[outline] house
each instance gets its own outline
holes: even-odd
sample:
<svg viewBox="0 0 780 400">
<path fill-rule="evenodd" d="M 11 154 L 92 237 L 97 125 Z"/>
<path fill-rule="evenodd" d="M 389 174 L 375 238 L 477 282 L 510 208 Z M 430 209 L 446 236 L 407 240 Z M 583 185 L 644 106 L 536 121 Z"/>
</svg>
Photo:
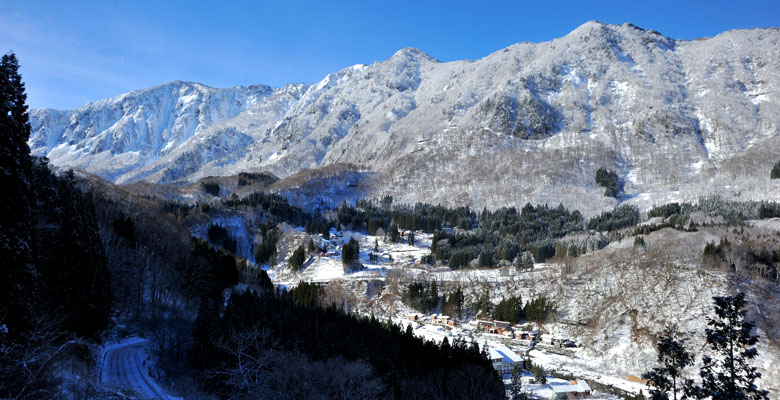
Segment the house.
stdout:
<svg viewBox="0 0 780 400">
<path fill-rule="evenodd" d="M 526 340 L 531 340 L 530 336 L 530 332 L 522 330 L 520 331 L 515 331 L 514 333 L 514 337 L 515 339 Z"/>
<path fill-rule="evenodd" d="M 488 346 L 489 356 L 494 368 L 502 374 L 511 374 L 516 364 L 522 365 L 523 359 L 517 354 L 506 346 L 499 344 L 495 344 L 491 346 Z"/>
<path fill-rule="evenodd" d="M 493 324 L 491 321 L 478 320 L 477 323 L 477 327 L 479 330 L 486 331 L 490 331 L 491 328 L 492 330 Z"/>
<path fill-rule="evenodd" d="M 412 321 L 419 321 L 423 318 L 422 317 L 419 313 L 413 313 L 415 314 L 410 314 L 408 315 L 408 319 Z"/>
<path fill-rule="evenodd" d="M 556 399 L 576 399 L 589 397 L 591 390 L 587 382 L 583 380 L 578 380 L 576 381 L 572 381 L 565 383 L 552 383 L 550 384 Z"/>
<path fill-rule="evenodd" d="M 491 333 L 502 335 L 505 331 L 511 331 L 511 324 L 510 322 L 500 321 L 493 321 L 492 326 L 488 331 Z"/>
</svg>

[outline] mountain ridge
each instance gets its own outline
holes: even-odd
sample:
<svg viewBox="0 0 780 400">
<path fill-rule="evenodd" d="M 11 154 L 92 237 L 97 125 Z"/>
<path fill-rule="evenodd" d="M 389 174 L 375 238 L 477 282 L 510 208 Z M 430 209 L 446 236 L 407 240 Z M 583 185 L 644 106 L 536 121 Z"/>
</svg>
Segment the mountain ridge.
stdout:
<svg viewBox="0 0 780 400">
<path fill-rule="evenodd" d="M 563 37 L 540 43 L 516 43 L 477 60 L 439 61 L 417 48 L 403 48 L 385 61 L 351 66 L 329 74 L 318 83 L 290 85 L 276 89 L 263 85 L 217 89 L 195 83 L 174 82 L 92 103 L 71 112 L 42 109 L 31 112 L 33 131 L 30 143 L 35 154 L 48 155 L 54 165 L 82 168 L 119 183 L 193 181 L 209 175 L 232 175 L 241 171 L 268 171 L 285 178 L 299 171 L 339 163 L 359 164 L 376 172 L 369 184 L 371 196 L 392 195 L 402 201 L 426 201 L 491 208 L 535 202 L 560 203 L 592 213 L 613 207 L 617 200 L 602 197 L 592 175 L 601 167 L 615 170 L 625 184 L 625 200 L 644 208 L 660 202 L 712 194 L 760 199 L 780 194 L 763 171 L 744 170 L 728 160 L 756 153 L 780 159 L 772 144 L 778 141 L 780 70 L 780 29 L 729 30 L 711 38 L 679 41 L 630 24 L 612 25 L 589 21 Z M 178 86 L 179 94 L 156 103 L 147 101 L 151 90 Z M 191 122 L 182 128 L 154 122 L 167 116 Z M 121 116 L 115 105 L 124 100 Z M 142 99 L 140 106 L 127 99 Z M 210 116 L 201 121 L 199 111 Z"/>
</svg>

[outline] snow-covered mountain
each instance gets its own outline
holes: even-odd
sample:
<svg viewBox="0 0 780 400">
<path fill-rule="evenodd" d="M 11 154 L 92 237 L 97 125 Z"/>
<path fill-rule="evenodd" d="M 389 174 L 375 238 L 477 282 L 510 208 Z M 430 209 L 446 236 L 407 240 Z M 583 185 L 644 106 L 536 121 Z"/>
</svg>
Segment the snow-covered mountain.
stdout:
<svg viewBox="0 0 780 400">
<path fill-rule="evenodd" d="M 157 182 L 192 181 L 208 175 L 230 175 L 243 171 L 269 171 L 283 178 L 305 169 L 350 162 L 372 173 L 366 185 L 375 196 L 389 194 L 401 201 L 420 201 L 492 207 L 533 203 L 560 203 L 592 213 L 615 205 L 593 181 L 598 167 L 614 169 L 625 182 L 626 200 L 644 207 L 671 200 L 683 200 L 714 193 L 745 198 L 778 198 L 780 185 L 769 181 L 769 170 L 780 157 L 780 29 L 739 30 L 692 41 L 675 40 L 628 24 L 614 26 L 589 21 L 564 37 L 549 42 L 516 44 L 475 61 L 440 62 L 417 49 L 404 48 L 383 62 L 345 68 L 312 85 L 291 85 L 278 89 L 262 86 L 216 89 L 193 83 L 175 82 L 86 105 L 74 111 L 33 110 L 30 146 L 36 154 L 47 155 L 55 165 L 78 167 L 120 183 L 142 180 Z"/>
</svg>

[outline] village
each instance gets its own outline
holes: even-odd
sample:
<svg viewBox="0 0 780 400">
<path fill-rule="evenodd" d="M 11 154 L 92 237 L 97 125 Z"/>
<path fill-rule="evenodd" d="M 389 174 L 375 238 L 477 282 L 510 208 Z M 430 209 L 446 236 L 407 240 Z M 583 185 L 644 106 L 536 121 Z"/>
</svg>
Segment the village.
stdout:
<svg viewBox="0 0 780 400">
<path fill-rule="evenodd" d="M 514 369 L 519 367 L 524 392 L 533 399 L 620 398 L 594 390 L 585 379 L 616 387 L 627 393 L 636 393 L 646 388 L 643 384 L 593 371 L 583 357 L 575 340 L 547 325 L 544 329 L 532 323 L 514 325 L 506 321 L 473 318 L 461 320 L 451 316 L 436 313 L 422 314 L 400 304 L 397 312 L 386 316 L 404 328 L 410 324 L 416 336 L 436 342 L 460 340 L 469 343 L 475 342 L 482 348 L 486 348 L 494 369 L 500 373 L 508 388 Z M 499 286 L 507 282 L 525 277 L 513 267 L 453 270 L 445 266 L 431 266 L 420 261 L 430 252 L 432 235 L 421 232 L 401 231 L 401 242 L 389 243 L 384 237 L 368 235 L 356 232 L 331 230 L 329 240 L 317 235 L 312 236 L 322 251 L 307 260 L 300 272 L 291 275 L 282 265 L 268 272 L 276 284 L 292 288 L 299 282 L 309 282 L 324 285 L 339 281 L 353 282 L 352 287 L 360 287 L 360 282 L 375 281 L 387 282 L 389 276 L 403 275 L 421 280 L 436 280 L 443 284 L 483 281 Z M 359 268 L 346 268 L 341 259 L 342 245 L 352 238 L 359 242 Z M 533 269 L 539 273 L 553 273 L 559 267 L 548 264 L 536 264 Z M 531 365 L 541 366 L 544 376 L 536 375 L 529 370 Z M 414 242 L 409 244 L 409 235 L 414 234 Z M 554 375 L 567 377 L 562 379 Z"/>
<path fill-rule="evenodd" d="M 507 386 L 511 384 L 512 375 L 515 368 L 519 369 L 522 384 L 528 394 L 542 398 L 567 399 L 588 398 L 591 394 L 591 388 L 584 379 L 568 380 L 547 376 L 541 377 L 529 371 L 532 361 L 529 353 L 534 349 L 552 353 L 573 355 L 577 343 L 564 337 L 547 334 L 541 334 L 536 330 L 528 330 L 504 321 L 492 321 L 473 319 L 464 323 L 448 316 L 439 314 L 425 315 L 418 313 L 411 313 L 406 316 L 406 321 L 401 323 L 411 324 L 416 335 L 435 341 L 435 335 L 426 332 L 439 332 L 454 339 L 482 342 L 481 347 L 487 349 L 488 356 L 495 370 L 499 372 Z"/>
</svg>

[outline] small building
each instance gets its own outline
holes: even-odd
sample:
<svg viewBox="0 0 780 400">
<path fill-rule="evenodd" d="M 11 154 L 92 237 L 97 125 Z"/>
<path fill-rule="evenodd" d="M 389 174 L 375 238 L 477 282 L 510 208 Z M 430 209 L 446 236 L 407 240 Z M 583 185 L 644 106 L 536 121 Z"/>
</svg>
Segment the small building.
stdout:
<svg viewBox="0 0 780 400">
<path fill-rule="evenodd" d="M 590 396 L 591 389 L 585 380 L 578 380 L 560 384 L 556 383 L 550 384 L 556 399 L 572 399 L 585 398 Z"/>
<path fill-rule="evenodd" d="M 415 313 L 414 314 L 410 314 L 406 317 L 410 320 L 413 321 L 419 321 L 423 318 L 422 317 L 419 313 Z"/>
<path fill-rule="evenodd" d="M 489 328 L 488 332 L 491 333 L 502 335 L 506 331 L 510 331 L 511 333 L 511 323 L 503 321 L 493 321 L 491 328 Z"/>
<path fill-rule="evenodd" d="M 517 353 L 505 346 L 499 344 L 488 347 L 489 351 L 489 357 L 493 365 L 493 367 L 503 375 L 507 374 L 511 374 L 516 364 L 522 365 L 523 360 Z"/>
<path fill-rule="evenodd" d="M 493 323 L 490 321 L 478 320 L 477 323 L 477 327 L 479 330 L 486 331 L 491 331 L 489 330 L 493 328 Z"/>
<path fill-rule="evenodd" d="M 531 340 L 530 336 L 530 332 L 522 330 L 518 331 L 515 331 L 514 333 L 514 337 L 515 339 L 526 340 Z"/>
</svg>

